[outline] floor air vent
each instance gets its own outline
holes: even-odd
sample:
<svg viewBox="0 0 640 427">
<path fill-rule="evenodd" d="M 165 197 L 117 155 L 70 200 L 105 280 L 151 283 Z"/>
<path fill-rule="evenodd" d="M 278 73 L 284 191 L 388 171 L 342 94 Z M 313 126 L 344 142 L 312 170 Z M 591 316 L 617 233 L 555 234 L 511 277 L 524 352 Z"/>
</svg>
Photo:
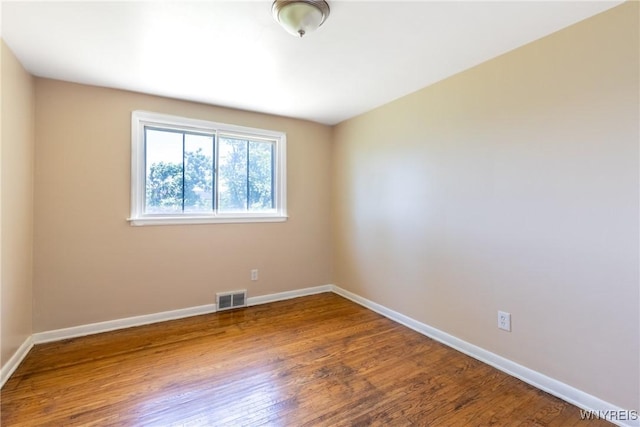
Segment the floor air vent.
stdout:
<svg viewBox="0 0 640 427">
<path fill-rule="evenodd" d="M 217 293 L 217 311 L 226 310 L 241 307 L 246 307 L 246 295 L 247 291 L 245 289 L 241 291 L 237 291 L 221 293 Z"/>
</svg>

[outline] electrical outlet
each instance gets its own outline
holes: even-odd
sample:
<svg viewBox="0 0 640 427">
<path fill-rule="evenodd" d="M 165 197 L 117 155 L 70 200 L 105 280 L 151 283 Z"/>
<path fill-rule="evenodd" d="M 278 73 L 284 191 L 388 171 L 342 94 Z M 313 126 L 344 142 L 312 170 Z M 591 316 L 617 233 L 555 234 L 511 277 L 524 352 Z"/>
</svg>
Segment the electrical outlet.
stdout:
<svg viewBox="0 0 640 427">
<path fill-rule="evenodd" d="M 511 332 L 511 314 L 507 312 L 499 311 L 498 312 L 498 328 L 507 331 Z"/>
<path fill-rule="evenodd" d="M 258 279 L 258 269 L 252 269 L 251 272 L 251 280 L 253 281 L 257 281 Z"/>
</svg>

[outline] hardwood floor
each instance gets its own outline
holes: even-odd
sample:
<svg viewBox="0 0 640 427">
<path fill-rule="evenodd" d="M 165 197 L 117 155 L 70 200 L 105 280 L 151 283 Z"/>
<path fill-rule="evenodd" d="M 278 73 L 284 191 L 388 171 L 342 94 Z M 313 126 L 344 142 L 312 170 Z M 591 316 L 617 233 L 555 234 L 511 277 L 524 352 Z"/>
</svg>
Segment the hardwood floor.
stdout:
<svg viewBox="0 0 640 427">
<path fill-rule="evenodd" d="M 1 391 L 1 426 L 261 426 L 465 426 L 586 426 L 611 425 L 603 421 L 581 421 L 579 409 L 334 294 L 327 293 L 302 298 L 167 322 L 35 346 Z"/>
</svg>

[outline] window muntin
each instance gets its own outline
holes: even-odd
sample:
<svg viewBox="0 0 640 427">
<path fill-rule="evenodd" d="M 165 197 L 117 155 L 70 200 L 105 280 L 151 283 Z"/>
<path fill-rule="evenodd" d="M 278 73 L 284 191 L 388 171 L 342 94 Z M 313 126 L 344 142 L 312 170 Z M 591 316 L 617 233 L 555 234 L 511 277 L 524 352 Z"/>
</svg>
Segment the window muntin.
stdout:
<svg viewBox="0 0 640 427">
<path fill-rule="evenodd" d="M 286 220 L 286 187 L 285 183 L 286 137 L 285 133 L 222 124 L 145 112 L 135 111 L 132 115 L 132 210 L 130 219 L 133 225 L 191 223 L 282 221 Z"/>
</svg>

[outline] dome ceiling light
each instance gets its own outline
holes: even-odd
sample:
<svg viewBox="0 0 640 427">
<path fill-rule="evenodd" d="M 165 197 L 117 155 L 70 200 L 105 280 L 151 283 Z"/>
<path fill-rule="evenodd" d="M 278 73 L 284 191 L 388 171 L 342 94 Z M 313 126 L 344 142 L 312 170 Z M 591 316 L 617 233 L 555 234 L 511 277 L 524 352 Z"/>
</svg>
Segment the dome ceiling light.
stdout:
<svg viewBox="0 0 640 427">
<path fill-rule="evenodd" d="M 314 31 L 321 26 L 329 15 L 330 11 L 328 3 L 322 0 L 275 0 L 272 5 L 272 11 L 274 17 L 286 31 L 293 35 L 301 38 L 306 34 Z"/>
</svg>

